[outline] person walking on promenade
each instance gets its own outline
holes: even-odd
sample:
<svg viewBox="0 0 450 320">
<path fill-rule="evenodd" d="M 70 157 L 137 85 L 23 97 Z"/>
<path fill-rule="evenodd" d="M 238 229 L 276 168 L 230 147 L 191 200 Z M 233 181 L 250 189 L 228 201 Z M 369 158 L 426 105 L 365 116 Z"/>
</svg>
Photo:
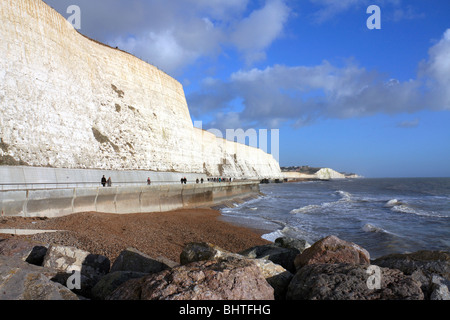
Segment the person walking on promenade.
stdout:
<svg viewBox="0 0 450 320">
<path fill-rule="evenodd" d="M 107 181 L 105 176 L 103 174 L 102 180 L 101 178 L 101 183 L 103 186 L 104 188 L 106 185 Z"/>
<path fill-rule="evenodd" d="M 109 187 L 113 186 L 112 185 L 112 181 L 110 176 L 107 181 L 108 188 Z"/>
<path fill-rule="evenodd" d="M 151 185 L 151 180 L 149 176 L 147 180 L 147 185 Z"/>
</svg>

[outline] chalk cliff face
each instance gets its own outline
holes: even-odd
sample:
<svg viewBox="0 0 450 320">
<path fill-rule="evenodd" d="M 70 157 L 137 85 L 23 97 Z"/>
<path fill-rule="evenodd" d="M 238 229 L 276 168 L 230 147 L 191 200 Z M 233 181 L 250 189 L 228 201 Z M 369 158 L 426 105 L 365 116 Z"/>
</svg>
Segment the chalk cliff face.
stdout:
<svg viewBox="0 0 450 320">
<path fill-rule="evenodd" d="M 338 179 L 353 178 L 357 178 L 360 176 L 356 175 L 346 176 L 346 175 L 329 168 L 321 168 L 321 169 L 316 172 L 317 173 L 309 174 L 297 172 L 283 172 L 283 176 L 284 178 L 289 180 L 302 179 L 314 179 L 327 180 Z"/>
<path fill-rule="evenodd" d="M 85 37 L 72 28 L 61 15 L 40 0 L 0 0 L 0 165 L 13 165 L 46 166 L 66 168 L 126 169 L 204 173 L 216 176 L 246 177 L 250 178 L 281 177 L 280 165 L 272 156 L 258 149 L 220 139 L 207 132 L 194 128 L 181 84 L 160 70 L 125 52 L 100 44 Z"/>
</svg>

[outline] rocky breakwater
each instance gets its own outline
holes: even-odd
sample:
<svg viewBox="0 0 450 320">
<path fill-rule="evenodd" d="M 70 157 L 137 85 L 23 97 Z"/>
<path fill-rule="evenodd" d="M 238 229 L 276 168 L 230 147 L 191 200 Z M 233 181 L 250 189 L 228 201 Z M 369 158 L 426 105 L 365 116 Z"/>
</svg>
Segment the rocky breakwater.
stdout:
<svg viewBox="0 0 450 320">
<path fill-rule="evenodd" d="M 389 255 L 372 261 L 368 252 L 356 244 L 342 240 L 334 236 L 329 236 L 311 245 L 299 239 L 279 238 L 272 244 L 254 247 L 239 253 L 229 252 L 209 243 L 190 243 L 185 246 L 180 258 L 180 264 L 163 258 L 154 259 L 132 248 L 123 251 L 112 265 L 107 257 L 90 253 L 76 248 L 42 244 L 16 239 L 0 240 L 0 299 L 23 300 L 65 300 L 88 299 L 111 300 L 332 300 L 450 300 L 448 288 L 450 281 L 450 253 L 439 251 L 422 251 L 410 254 Z"/>
</svg>

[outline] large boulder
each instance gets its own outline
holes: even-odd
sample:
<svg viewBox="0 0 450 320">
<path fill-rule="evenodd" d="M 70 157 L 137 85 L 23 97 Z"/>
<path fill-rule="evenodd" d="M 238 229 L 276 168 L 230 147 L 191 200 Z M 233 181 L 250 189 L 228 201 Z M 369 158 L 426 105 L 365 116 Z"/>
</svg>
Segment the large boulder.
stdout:
<svg viewBox="0 0 450 320">
<path fill-rule="evenodd" d="M 424 296 L 420 288 L 420 284 L 408 276 L 397 270 L 385 268 L 380 268 L 380 288 L 373 288 L 367 283 L 372 272 L 368 272 L 368 266 L 352 264 L 312 264 L 303 267 L 296 273 L 289 286 L 286 298 L 290 300 L 423 300 Z"/>
<path fill-rule="evenodd" d="M 442 286 L 445 286 L 450 280 L 450 253 L 443 251 L 430 251 L 425 250 L 406 254 L 392 254 L 378 258 L 371 263 L 378 266 L 401 270 L 404 274 L 413 276 L 412 278 L 421 283 L 421 287 L 424 293 L 426 298 L 431 298 L 431 295 L 436 288 L 433 282 L 433 276 L 443 277 Z M 446 290 L 442 288 L 441 290 Z"/>
<path fill-rule="evenodd" d="M 33 241 L 11 238 L 0 241 L 0 255 L 12 257 L 17 257 L 28 263 L 40 266 L 43 264 L 43 261 L 47 251 L 46 245 Z"/>
<path fill-rule="evenodd" d="M 230 257 L 239 259 L 240 258 L 244 258 L 238 254 L 232 253 L 217 246 L 209 243 L 201 242 L 194 242 L 186 244 L 180 255 L 180 261 L 181 265 L 185 265 L 193 262 L 204 261 L 222 258 L 225 259 Z"/>
<path fill-rule="evenodd" d="M 334 264 L 338 263 L 361 264 L 370 264 L 370 255 L 368 251 L 353 243 L 342 240 L 335 236 L 329 236 L 322 239 L 313 244 L 310 248 L 305 249 L 302 253 L 295 258 L 295 267 L 298 269 L 304 266 L 312 264 Z"/>
<path fill-rule="evenodd" d="M 250 260 L 229 258 L 225 260 L 212 260 L 195 262 L 158 273 L 149 275 L 143 278 L 130 280 L 123 284 L 112 293 L 109 297 L 110 300 L 274 300 L 273 288 L 267 283 L 256 264 Z"/>
<path fill-rule="evenodd" d="M 170 268 L 167 264 L 152 258 L 149 256 L 133 248 L 128 248 L 120 253 L 114 262 L 111 268 L 110 272 L 123 271 L 129 271 L 145 273 L 155 273 Z"/>
<path fill-rule="evenodd" d="M 194 262 L 212 260 L 241 259 L 249 259 L 256 263 L 266 280 L 275 290 L 274 294 L 276 299 L 284 299 L 288 284 L 293 277 L 292 273 L 287 270 L 282 266 L 264 258 L 256 258 L 252 255 L 244 256 L 240 254 L 232 253 L 212 244 L 206 243 L 189 243 L 184 248 L 180 256 L 180 260 L 183 265 Z M 289 250 L 287 254 L 291 254 Z"/>
<path fill-rule="evenodd" d="M 57 271 L 29 264 L 25 262 L 19 257 L 12 257 L 0 256 L 0 300 L 78 300 L 77 295 L 61 284 L 51 281 L 51 278 L 57 274 Z"/>
<path fill-rule="evenodd" d="M 54 245 L 50 245 L 45 256 L 43 265 L 44 267 L 56 269 L 60 272 L 56 278 L 54 279 L 62 284 L 66 285 L 69 278 L 77 274 L 81 277 L 79 283 L 82 289 L 76 288 L 73 291 L 86 297 L 91 297 L 91 290 L 102 277 L 110 271 L 110 260 L 104 256 L 95 254 L 73 247 Z"/>
<path fill-rule="evenodd" d="M 306 241 L 307 240 L 288 237 L 281 237 L 276 239 L 274 243 L 278 246 L 283 248 L 292 249 L 297 249 L 301 253 L 306 249 L 312 246 Z"/>
<path fill-rule="evenodd" d="M 253 262 L 258 266 L 261 271 L 263 276 L 269 284 L 273 287 L 275 300 L 284 300 L 285 298 L 288 286 L 293 277 L 293 274 L 285 269 L 283 267 L 268 260 L 262 259 L 254 259 Z"/>
<path fill-rule="evenodd" d="M 429 297 L 430 300 L 450 300 L 450 290 L 449 292 L 450 285 L 450 281 L 443 278 L 437 275 L 433 275 L 431 279 L 431 283 L 429 289 L 430 294 Z"/>
<path fill-rule="evenodd" d="M 91 295 L 93 299 L 100 300 L 104 300 L 116 290 L 120 286 L 124 283 L 131 279 L 141 278 L 147 276 L 148 273 L 137 272 L 131 271 L 116 271 L 108 274 L 101 278 L 99 282 L 95 285 L 91 291 Z"/>
</svg>

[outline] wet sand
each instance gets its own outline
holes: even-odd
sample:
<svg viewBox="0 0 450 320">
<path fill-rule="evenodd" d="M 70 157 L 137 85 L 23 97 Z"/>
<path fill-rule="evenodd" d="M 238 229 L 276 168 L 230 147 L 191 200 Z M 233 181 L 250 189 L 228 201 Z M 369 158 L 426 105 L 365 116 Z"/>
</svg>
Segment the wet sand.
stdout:
<svg viewBox="0 0 450 320">
<path fill-rule="evenodd" d="M 253 246 L 270 243 L 260 237 L 265 232 L 263 231 L 242 227 L 220 220 L 220 212 L 214 209 L 201 209 L 185 209 L 162 213 L 146 213 L 122 215 L 90 212 L 75 214 L 69 216 L 50 219 L 30 218 L 0 218 L 0 228 L 36 229 L 55 230 L 63 230 L 67 232 L 50 233 L 31 236 L 14 236 L 18 238 L 25 238 L 43 242 L 77 247 L 92 253 L 105 255 L 113 262 L 121 251 L 129 247 L 135 248 L 155 258 L 163 257 L 178 263 L 180 254 L 184 246 L 190 242 L 209 242 L 232 252 L 238 252 Z M 0 235 L 0 239 L 12 236 Z"/>
</svg>

